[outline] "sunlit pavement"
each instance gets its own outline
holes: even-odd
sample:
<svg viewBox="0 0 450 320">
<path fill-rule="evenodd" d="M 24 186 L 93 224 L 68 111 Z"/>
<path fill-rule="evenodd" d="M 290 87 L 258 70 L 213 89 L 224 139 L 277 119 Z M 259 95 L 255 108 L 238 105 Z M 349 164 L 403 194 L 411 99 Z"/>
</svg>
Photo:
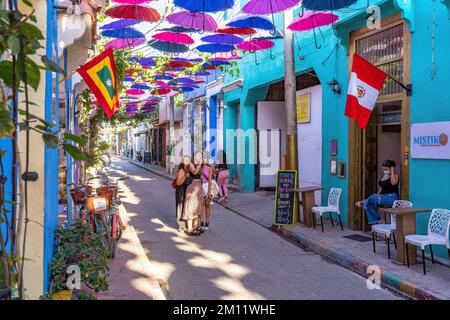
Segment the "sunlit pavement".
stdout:
<svg viewBox="0 0 450 320">
<path fill-rule="evenodd" d="M 387 290 L 368 290 L 366 283 L 366 279 L 340 266 L 330 263 L 314 253 L 302 251 L 297 247 L 264 228 L 235 214 L 221 206 L 213 205 L 210 229 L 201 237 L 190 237 L 176 231 L 174 191 L 170 182 L 123 160 L 115 160 L 108 169 L 110 177 L 128 176 L 130 179 L 124 182 L 121 189 L 121 198 L 130 219 L 129 223 L 134 227 L 150 261 L 145 267 L 145 272 L 158 278 L 173 299 L 387 299 L 401 299 Z M 119 283 L 126 291 L 128 286 L 139 288 L 139 278 Z M 130 263 L 124 259 L 124 269 Z M 121 243 L 122 248 L 128 244 Z M 138 295 L 134 298 L 142 298 Z M 111 281 L 113 286 L 114 277 Z"/>
</svg>

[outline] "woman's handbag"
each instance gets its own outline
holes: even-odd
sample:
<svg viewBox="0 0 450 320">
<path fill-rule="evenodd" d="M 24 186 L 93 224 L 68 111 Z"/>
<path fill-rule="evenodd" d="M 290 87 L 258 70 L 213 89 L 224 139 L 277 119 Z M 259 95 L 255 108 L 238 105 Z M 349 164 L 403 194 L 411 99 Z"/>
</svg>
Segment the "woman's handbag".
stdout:
<svg viewBox="0 0 450 320">
<path fill-rule="evenodd" d="M 217 198 L 219 194 L 219 189 L 218 185 L 215 180 L 211 180 L 211 197 L 213 198 Z M 206 182 L 202 184 L 203 189 L 206 196 L 208 194 L 208 190 L 209 184 L 210 183 Z"/>
</svg>

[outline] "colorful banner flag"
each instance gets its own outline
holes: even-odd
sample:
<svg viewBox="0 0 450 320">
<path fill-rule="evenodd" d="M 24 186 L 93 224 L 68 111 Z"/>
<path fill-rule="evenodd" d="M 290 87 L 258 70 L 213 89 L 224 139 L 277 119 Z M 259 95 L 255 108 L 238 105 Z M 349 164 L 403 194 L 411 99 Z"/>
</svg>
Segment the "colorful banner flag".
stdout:
<svg viewBox="0 0 450 320">
<path fill-rule="evenodd" d="M 119 108 L 119 99 L 115 63 L 112 49 L 108 49 L 92 59 L 84 65 L 80 67 L 77 71 L 85 81 L 88 86 L 96 98 L 99 104 L 103 108 L 109 120 Z"/>
<path fill-rule="evenodd" d="M 358 55 L 354 53 L 352 69 L 350 77 L 345 114 L 348 117 L 357 121 L 359 127 L 363 129 L 367 126 L 371 113 L 374 108 L 384 82 L 388 75 L 384 72 Z"/>
</svg>

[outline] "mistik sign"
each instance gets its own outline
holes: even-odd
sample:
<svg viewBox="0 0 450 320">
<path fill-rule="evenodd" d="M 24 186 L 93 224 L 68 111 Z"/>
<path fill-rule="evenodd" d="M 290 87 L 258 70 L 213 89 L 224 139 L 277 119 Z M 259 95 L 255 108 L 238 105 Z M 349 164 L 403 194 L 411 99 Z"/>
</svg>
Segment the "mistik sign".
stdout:
<svg viewBox="0 0 450 320">
<path fill-rule="evenodd" d="M 413 124 L 411 128 L 411 158 L 434 159 L 450 159 L 450 143 L 449 139 L 450 135 L 450 121 L 445 122 L 434 122 Z"/>
</svg>

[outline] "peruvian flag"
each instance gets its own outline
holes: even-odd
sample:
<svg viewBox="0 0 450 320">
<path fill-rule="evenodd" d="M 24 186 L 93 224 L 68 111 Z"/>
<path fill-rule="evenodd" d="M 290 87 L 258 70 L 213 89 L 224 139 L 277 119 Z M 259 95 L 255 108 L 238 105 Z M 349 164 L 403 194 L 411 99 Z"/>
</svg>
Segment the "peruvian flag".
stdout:
<svg viewBox="0 0 450 320">
<path fill-rule="evenodd" d="M 359 127 L 363 129 L 367 126 L 371 113 L 374 108 L 384 82 L 388 75 L 384 72 L 358 55 L 354 53 L 352 69 L 350 77 L 346 106 L 345 115 L 357 121 Z"/>
</svg>

